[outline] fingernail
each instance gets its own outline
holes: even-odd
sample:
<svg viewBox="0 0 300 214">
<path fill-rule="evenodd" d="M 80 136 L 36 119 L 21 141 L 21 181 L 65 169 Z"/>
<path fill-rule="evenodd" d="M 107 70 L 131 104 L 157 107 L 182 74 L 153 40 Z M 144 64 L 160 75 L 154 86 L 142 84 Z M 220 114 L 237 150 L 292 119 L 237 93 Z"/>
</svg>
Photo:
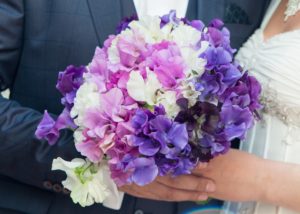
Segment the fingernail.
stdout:
<svg viewBox="0 0 300 214">
<path fill-rule="evenodd" d="M 206 162 L 200 162 L 198 165 L 198 169 L 203 169 L 207 167 L 208 163 Z"/>
<path fill-rule="evenodd" d="M 214 184 L 211 182 L 209 182 L 206 186 L 206 191 L 209 192 L 214 192 L 216 188 L 215 184 Z"/>
<path fill-rule="evenodd" d="M 204 201 L 208 200 L 208 196 L 206 195 L 201 194 L 201 195 L 198 196 L 198 200 L 200 201 Z"/>
</svg>

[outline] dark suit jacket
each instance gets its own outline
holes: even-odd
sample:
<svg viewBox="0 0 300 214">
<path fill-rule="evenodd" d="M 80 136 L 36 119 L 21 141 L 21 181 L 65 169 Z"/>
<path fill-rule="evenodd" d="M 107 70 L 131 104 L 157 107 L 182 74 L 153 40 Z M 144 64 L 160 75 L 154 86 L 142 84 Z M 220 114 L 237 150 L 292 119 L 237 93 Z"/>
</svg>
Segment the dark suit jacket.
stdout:
<svg viewBox="0 0 300 214">
<path fill-rule="evenodd" d="M 166 214 L 179 213 L 191 206 L 195 206 L 195 203 L 171 203 L 146 200 L 126 196 L 121 211 L 113 211 L 96 204 L 84 209 L 72 203 L 67 191 L 60 184 L 65 177 L 64 173 L 51 171 L 51 164 L 53 159 L 60 156 L 69 161 L 79 155 L 75 150 L 71 133 L 64 130 L 58 143 L 51 147 L 45 142 L 38 141 L 34 136 L 34 132 L 41 117 L 41 112 L 45 109 L 52 113 L 56 114 L 61 111 L 60 96 L 55 87 L 58 71 L 62 70 L 69 64 L 81 65 L 86 64 L 91 60 L 96 46 L 101 44 L 108 35 L 115 32 L 115 28 L 123 16 L 134 14 L 134 8 L 132 0 L 0 0 L 0 86 L 2 91 L 8 87 L 11 91 L 10 101 L 0 96 L 0 213 L 28 213 L 32 214 L 59 213 L 86 213 L 105 214 L 122 213 L 127 214 L 139 209 L 146 213 L 162 213 Z M 217 17 L 224 19 L 232 33 L 232 40 L 235 47 L 239 47 L 259 24 L 267 4 L 269 0 L 190 0 L 187 17 L 192 18 L 199 18 L 207 22 L 211 19 Z"/>
</svg>

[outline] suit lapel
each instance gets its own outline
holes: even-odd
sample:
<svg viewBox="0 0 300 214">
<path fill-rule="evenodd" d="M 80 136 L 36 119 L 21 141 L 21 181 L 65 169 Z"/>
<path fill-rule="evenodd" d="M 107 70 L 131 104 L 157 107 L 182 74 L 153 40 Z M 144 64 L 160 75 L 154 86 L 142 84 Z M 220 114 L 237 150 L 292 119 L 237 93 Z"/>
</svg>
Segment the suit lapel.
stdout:
<svg viewBox="0 0 300 214">
<path fill-rule="evenodd" d="M 192 20 L 197 19 L 197 14 L 198 16 L 197 11 L 198 11 L 197 8 L 197 0 L 189 0 L 187 9 L 186 16 L 189 20 Z"/>
<path fill-rule="evenodd" d="M 137 14 L 134 4 L 133 0 L 120 0 L 121 7 L 122 17 L 122 18 L 132 16 L 130 15 Z"/>
<path fill-rule="evenodd" d="M 117 26 L 120 22 L 123 17 L 131 15 L 135 12 L 133 0 L 87 0 L 88 4 L 89 10 L 99 45 L 102 45 L 104 41 L 110 34 L 114 34 Z"/>
</svg>

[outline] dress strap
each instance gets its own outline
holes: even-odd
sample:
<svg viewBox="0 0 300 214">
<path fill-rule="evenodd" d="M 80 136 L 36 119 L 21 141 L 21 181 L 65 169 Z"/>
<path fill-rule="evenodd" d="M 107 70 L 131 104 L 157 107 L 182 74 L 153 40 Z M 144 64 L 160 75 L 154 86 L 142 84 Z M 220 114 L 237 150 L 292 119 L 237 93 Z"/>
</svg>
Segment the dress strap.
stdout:
<svg viewBox="0 0 300 214">
<path fill-rule="evenodd" d="M 269 22 L 273 14 L 279 5 L 281 0 L 272 0 L 263 19 L 262 23 L 260 27 L 263 31 L 264 29 Z"/>
</svg>

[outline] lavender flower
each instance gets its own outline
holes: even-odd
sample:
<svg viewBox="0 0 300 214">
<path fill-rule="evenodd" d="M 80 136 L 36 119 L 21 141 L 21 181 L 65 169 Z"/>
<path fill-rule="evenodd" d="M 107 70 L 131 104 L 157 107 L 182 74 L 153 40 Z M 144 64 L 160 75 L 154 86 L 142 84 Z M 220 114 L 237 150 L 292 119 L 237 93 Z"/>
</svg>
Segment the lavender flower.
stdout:
<svg viewBox="0 0 300 214">
<path fill-rule="evenodd" d="M 167 14 L 161 17 L 161 22 L 160 26 L 161 28 L 165 26 L 166 24 L 171 23 L 175 25 L 175 26 L 179 24 L 181 20 L 178 17 L 177 19 L 176 12 L 175 10 L 172 10 L 168 13 L 170 14 Z"/>
<path fill-rule="evenodd" d="M 52 145 L 56 142 L 59 137 L 59 131 L 55 126 L 55 122 L 53 118 L 49 115 L 47 111 L 45 111 L 42 119 L 39 124 L 35 133 L 35 136 L 39 139 L 46 139 L 50 145 Z"/>
<path fill-rule="evenodd" d="M 120 23 L 117 27 L 116 30 L 116 34 L 122 33 L 121 32 L 129 27 L 129 23 L 135 20 L 138 20 L 138 18 L 137 14 L 134 14 L 128 17 L 123 18 Z"/>
<path fill-rule="evenodd" d="M 85 67 L 84 66 L 76 67 L 72 65 L 71 65 L 67 67 L 65 71 L 63 71 L 59 72 L 58 79 L 56 86 L 56 87 L 64 97 L 61 100 L 62 104 L 68 108 L 70 111 L 70 109 L 73 105 L 75 96 L 76 96 L 76 92 L 82 84 L 83 82 L 83 75 L 86 71 Z"/>
<path fill-rule="evenodd" d="M 190 173 L 191 169 L 195 166 L 196 161 L 190 157 L 191 149 L 188 143 L 188 133 L 185 125 L 174 121 L 166 117 L 165 112 L 162 106 L 159 107 L 155 107 L 154 113 L 146 109 L 138 109 L 132 119 L 132 125 L 136 131 L 135 135 L 130 135 L 129 140 L 130 144 L 139 150 L 139 154 L 143 156 L 143 164 L 148 159 L 147 163 L 153 163 L 154 166 L 149 167 L 150 172 L 148 177 L 152 177 L 156 166 L 157 167 L 159 176 L 167 174 L 176 175 Z M 145 182 L 145 169 L 143 173 L 138 173 L 136 167 L 136 159 L 133 158 L 128 164 L 127 171 L 129 167 L 133 171 L 132 180 L 135 182 L 140 181 Z M 147 182 L 151 182 L 153 180 L 147 180 Z"/>
</svg>

